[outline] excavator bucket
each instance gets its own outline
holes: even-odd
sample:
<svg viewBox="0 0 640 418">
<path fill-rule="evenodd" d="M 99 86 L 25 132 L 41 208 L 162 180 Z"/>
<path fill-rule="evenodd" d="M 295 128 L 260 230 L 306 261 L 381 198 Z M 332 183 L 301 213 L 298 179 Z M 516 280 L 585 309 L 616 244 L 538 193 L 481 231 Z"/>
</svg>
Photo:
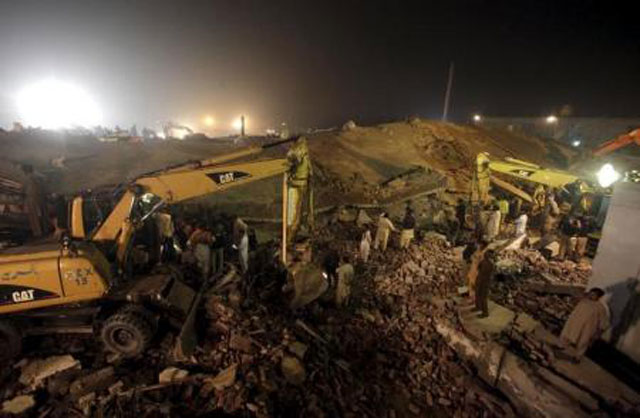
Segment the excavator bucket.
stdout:
<svg viewBox="0 0 640 418">
<path fill-rule="evenodd" d="M 311 263 L 307 263 L 292 268 L 289 272 L 289 277 L 293 290 L 293 294 L 289 304 L 291 309 L 296 309 L 306 305 L 317 299 L 327 291 L 328 287 L 328 279 L 324 270 Z"/>
<path fill-rule="evenodd" d="M 205 287 L 196 294 L 176 340 L 173 350 L 173 358 L 177 361 L 187 361 L 195 351 L 198 341 L 195 323 L 200 304 L 204 293 Z"/>
</svg>

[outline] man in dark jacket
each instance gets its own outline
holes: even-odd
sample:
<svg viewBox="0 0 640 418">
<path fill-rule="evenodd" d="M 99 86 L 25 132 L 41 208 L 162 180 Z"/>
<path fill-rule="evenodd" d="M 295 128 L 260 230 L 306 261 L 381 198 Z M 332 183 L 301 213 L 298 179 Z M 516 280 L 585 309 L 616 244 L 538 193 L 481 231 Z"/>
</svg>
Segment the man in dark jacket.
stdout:
<svg viewBox="0 0 640 418">
<path fill-rule="evenodd" d="M 415 218 L 413 214 L 413 210 L 409 207 L 407 207 L 404 218 L 402 224 L 402 228 L 400 240 L 400 248 L 407 248 L 414 237 L 414 230 L 416 222 Z"/>
<path fill-rule="evenodd" d="M 476 283 L 476 310 L 480 311 L 479 318 L 485 318 L 489 316 L 488 307 L 488 298 L 491 284 L 495 271 L 494 258 L 495 254 L 494 250 L 487 250 L 478 268 L 478 275 Z"/>
</svg>

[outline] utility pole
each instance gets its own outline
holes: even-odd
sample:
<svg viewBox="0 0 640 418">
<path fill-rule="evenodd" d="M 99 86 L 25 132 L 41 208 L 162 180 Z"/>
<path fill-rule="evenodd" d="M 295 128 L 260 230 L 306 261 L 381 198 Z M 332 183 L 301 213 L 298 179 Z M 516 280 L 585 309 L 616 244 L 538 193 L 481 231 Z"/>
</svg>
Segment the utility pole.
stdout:
<svg viewBox="0 0 640 418">
<path fill-rule="evenodd" d="M 450 102 L 450 98 L 453 80 L 454 72 L 454 62 L 452 61 L 449 66 L 448 79 L 445 95 L 443 112 L 442 117 L 442 121 L 447 121 L 448 114 Z"/>
<path fill-rule="evenodd" d="M 241 137 L 245 137 L 245 117 L 243 114 L 241 117 Z"/>
</svg>

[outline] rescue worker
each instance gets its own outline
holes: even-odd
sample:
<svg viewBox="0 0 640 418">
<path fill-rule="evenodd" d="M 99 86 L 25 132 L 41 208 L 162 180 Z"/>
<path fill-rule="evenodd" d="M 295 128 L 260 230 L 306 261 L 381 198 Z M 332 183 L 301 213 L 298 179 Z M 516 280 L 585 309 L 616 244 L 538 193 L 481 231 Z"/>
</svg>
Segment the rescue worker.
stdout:
<svg viewBox="0 0 640 418">
<path fill-rule="evenodd" d="M 575 354 L 578 360 L 582 357 L 592 343 L 600 337 L 609 327 L 609 312 L 607 306 L 601 301 L 604 291 L 599 288 L 593 288 L 588 291 L 583 299 L 576 305 L 564 326 L 560 336 L 561 342 L 564 348 L 571 348 L 575 350 Z"/>
<path fill-rule="evenodd" d="M 543 211 L 542 230 L 543 235 L 550 233 L 553 229 L 556 222 L 556 218 L 560 213 L 559 207 L 556 201 L 555 197 L 551 191 L 548 191 L 545 206 Z"/>
<path fill-rule="evenodd" d="M 476 286 L 476 302 L 475 306 L 476 310 L 480 311 L 479 318 L 485 318 L 489 316 L 488 305 L 488 298 L 492 280 L 495 272 L 494 260 L 495 252 L 491 249 L 486 251 L 479 265 Z"/>
<path fill-rule="evenodd" d="M 232 230 L 233 236 L 233 240 L 232 244 L 238 246 L 239 246 L 241 238 L 248 228 L 248 226 L 238 215 L 234 215 L 233 219 Z"/>
<path fill-rule="evenodd" d="M 509 214 L 509 203 L 507 199 L 503 198 L 498 201 L 498 207 L 501 215 L 500 220 L 500 230 L 503 231 L 506 224 L 507 217 Z"/>
<path fill-rule="evenodd" d="M 528 215 L 524 212 L 523 212 L 516 218 L 515 223 L 515 237 L 519 237 L 525 234 L 526 234 L 526 230 L 528 221 Z"/>
<path fill-rule="evenodd" d="M 335 285 L 337 281 L 337 269 L 339 265 L 340 259 L 338 253 L 335 249 L 331 248 L 327 253 L 324 258 L 323 263 L 323 268 L 327 274 L 327 278 L 331 287 Z"/>
<path fill-rule="evenodd" d="M 344 255 L 340 266 L 337 270 L 337 282 L 335 300 L 337 306 L 347 305 L 349 302 L 351 291 L 351 287 L 354 274 L 354 270 L 353 266 L 350 262 L 348 255 Z"/>
<path fill-rule="evenodd" d="M 574 217 L 570 215 L 566 215 L 563 219 L 560 226 L 560 246 L 558 256 L 559 259 L 563 260 L 567 258 L 567 257 L 572 258 L 575 252 L 576 236 L 580 227 L 579 221 Z"/>
<path fill-rule="evenodd" d="M 462 254 L 468 258 L 468 267 L 466 271 L 466 283 L 469 290 L 469 297 L 475 302 L 478 273 L 479 266 L 484 257 L 484 254 L 487 248 L 488 243 L 484 240 L 480 240 L 478 246 L 474 243 L 469 245 L 465 250 L 466 254 Z"/>
<path fill-rule="evenodd" d="M 545 205 L 545 201 L 546 191 L 544 185 L 538 184 L 535 188 L 534 192 L 532 197 L 534 206 L 533 209 L 534 212 L 537 213 L 541 212 Z"/>
<path fill-rule="evenodd" d="M 486 230 L 486 238 L 489 242 L 494 240 L 498 236 L 499 232 L 499 228 L 501 220 L 501 213 L 497 205 L 494 205 L 491 210 L 489 216 L 487 223 Z"/>
<path fill-rule="evenodd" d="M 393 224 L 388 218 L 388 214 L 384 211 L 380 216 L 374 242 L 374 250 L 380 248 L 383 252 L 386 250 L 388 243 L 389 236 L 391 231 L 396 231 L 396 230 Z"/>
<path fill-rule="evenodd" d="M 360 258 L 363 263 L 367 263 L 369 258 L 372 238 L 369 229 L 367 228 L 362 235 L 360 243 Z"/>
<path fill-rule="evenodd" d="M 594 223 L 591 217 L 587 216 L 583 216 L 579 218 L 580 227 L 577 232 L 576 238 L 575 257 L 576 262 L 580 261 L 585 255 L 588 242 L 588 235 L 593 232 L 594 228 Z"/>
<path fill-rule="evenodd" d="M 402 228 L 400 240 L 400 248 L 402 249 L 407 248 L 414 237 L 414 230 L 416 222 L 415 218 L 413 214 L 413 210 L 409 207 L 407 207 L 404 218 L 402 224 Z"/>
<path fill-rule="evenodd" d="M 224 227 L 221 223 L 217 223 L 214 228 L 214 240 L 211 246 L 212 254 L 212 270 L 214 274 L 222 272 L 224 264 L 224 251 L 227 245 L 225 232 Z"/>
<path fill-rule="evenodd" d="M 212 240 L 211 232 L 207 229 L 205 225 L 201 223 L 195 229 L 189 238 L 188 245 L 194 249 L 194 254 L 199 271 L 203 280 L 207 280 L 210 276 L 211 272 L 211 251 L 210 247 Z"/>
<path fill-rule="evenodd" d="M 175 255 L 174 244 L 173 240 L 175 231 L 171 215 L 167 210 L 161 210 L 154 215 L 154 219 L 157 227 L 160 240 L 160 259 L 162 263 L 172 261 Z"/>
<path fill-rule="evenodd" d="M 242 274 L 246 274 L 249 270 L 249 238 L 248 233 L 246 228 L 241 231 L 242 234 L 240 238 L 239 243 L 237 247 L 239 255 L 239 261 Z"/>
</svg>

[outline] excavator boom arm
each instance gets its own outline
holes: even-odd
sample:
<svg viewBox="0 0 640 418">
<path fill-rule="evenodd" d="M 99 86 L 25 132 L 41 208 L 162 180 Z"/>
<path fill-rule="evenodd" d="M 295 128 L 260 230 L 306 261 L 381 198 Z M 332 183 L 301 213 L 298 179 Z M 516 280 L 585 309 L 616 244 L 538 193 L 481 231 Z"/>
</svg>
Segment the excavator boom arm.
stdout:
<svg viewBox="0 0 640 418">
<path fill-rule="evenodd" d="M 92 238 L 95 241 L 106 241 L 115 240 L 119 238 L 130 216 L 137 195 L 151 194 L 161 199 L 167 204 L 174 204 L 205 195 L 220 192 L 255 181 L 285 173 L 290 169 L 287 159 L 271 159 L 220 165 L 206 166 L 194 169 L 170 170 L 138 178 L 124 194 Z"/>
<path fill-rule="evenodd" d="M 640 146 L 640 129 L 636 129 L 628 133 L 621 135 L 614 139 L 605 142 L 600 145 L 591 152 L 596 157 L 598 157 L 606 155 L 630 144 L 635 143 Z"/>
</svg>

